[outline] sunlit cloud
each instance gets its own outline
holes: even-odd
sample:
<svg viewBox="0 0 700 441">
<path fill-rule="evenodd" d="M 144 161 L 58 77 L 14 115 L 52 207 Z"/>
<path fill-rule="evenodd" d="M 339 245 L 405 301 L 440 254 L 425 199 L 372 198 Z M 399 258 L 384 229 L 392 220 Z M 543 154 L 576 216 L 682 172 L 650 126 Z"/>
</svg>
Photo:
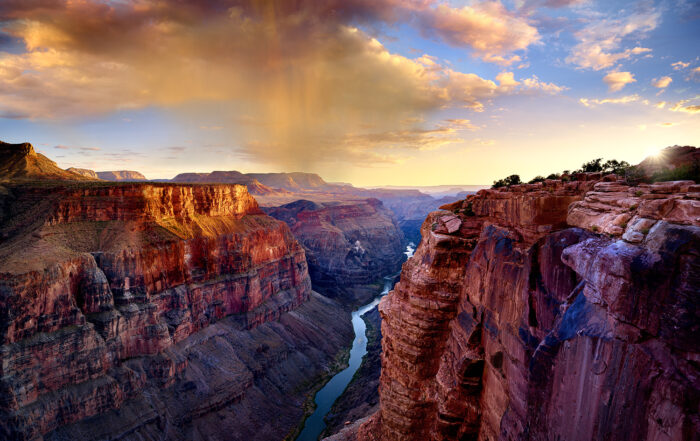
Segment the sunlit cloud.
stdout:
<svg viewBox="0 0 700 441">
<path fill-rule="evenodd" d="M 641 101 L 646 102 L 640 96 L 635 94 L 616 98 L 594 99 L 582 98 L 578 101 L 586 107 L 593 107 L 598 105 L 607 104 L 627 104 Z"/>
<path fill-rule="evenodd" d="M 625 71 L 621 72 L 611 72 L 606 75 L 603 80 L 608 86 L 610 90 L 614 92 L 620 90 L 625 87 L 625 85 L 632 83 L 636 81 L 633 74 Z"/>
<path fill-rule="evenodd" d="M 526 19 L 518 16 L 504 7 L 498 0 L 493 2 L 482 2 L 460 8 L 453 8 L 443 4 L 424 9 L 418 17 L 423 33 L 433 35 L 454 46 L 464 46 L 472 48 L 478 56 L 487 61 L 506 66 L 522 60 L 521 56 L 511 54 L 513 52 L 525 49 L 540 40 L 539 34 L 536 28 L 528 23 Z"/>
<path fill-rule="evenodd" d="M 688 62 L 678 61 L 671 64 L 674 70 L 681 70 L 686 68 L 689 67 L 690 63 Z"/>
<path fill-rule="evenodd" d="M 620 50 L 625 38 L 633 35 L 637 36 L 656 28 L 659 22 L 660 14 L 657 10 L 651 9 L 647 11 L 619 18 L 601 19 L 594 19 L 587 25 L 575 34 L 579 42 L 572 50 L 566 61 L 585 69 L 600 70 L 614 66 L 618 62 L 633 56 L 652 52 L 650 48 L 637 46 Z"/>
<path fill-rule="evenodd" d="M 651 84 L 655 87 L 657 88 L 661 88 L 661 89 L 665 88 L 672 82 L 672 78 L 668 76 L 665 76 L 657 79 L 653 79 Z"/>
<path fill-rule="evenodd" d="M 355 25 L 393 23 L 401 19 L 413 24 L 424 34 L 456 46 L 465 47 L 484 60 L 506 65 L 521 60 L 523 52 L 540 38 L 536 28 L 497 1 L 456 8 L 428 1 L 329 1 L 325 3 L 272 1 L 262 6 L 256 2 L 215 0 L 211 2 L 162 2 L 140 1 L 118 2 L 13 2 L 0 7 L 0 17 L 8 34 L 26 43 L 27 53 L 0 53 L 0 114 L 37 120 L 75 118 L 155 106 L 176 110 L 192 102 L 216 102 L 223 110 L 224 120 L 198 126 L 203 131 L 227 131 L 239 139 L 246 153 L 255 154 L 254 146 L 266 146 L 257 158 L 293 164 L 307 163 L 320 156 L 308 149 L 309 145 L 325 151 L 323 157 L 337 153 L 338 160 L 343 157 L 333 145 L 350 145 L 348 141 L 380 133 L 409 150 L 414 142 L 424 146 L 425 136 L 414 139 L 395 129 L 403 121 L 424 119 L 430 112 L 450 108 L 481 112 L 496 98 L 519 93 L 559 93 L 566 88 L 533 77 L 518 82 L 512 73 L 501 74 L 494 81 L 469 72 L 461 72 L 427 54 L 414 59 L 391 52 L 377 39 Z M 406 133 L 421 133 L 421 123 L 414 123 Z M 245 103 L 245 113 L 240 113 L 239 103 Z"/>
<path fill-rule="evenodd" d="M 700 104 L 693 104 L 687 105 L 694 101 L 700 100 L 700 95 L 689 99 L 680 100 L 675 103 L 668 109 L 675 112 L 681 112 L 693 114 L 700 113 Z"/>
</svg>

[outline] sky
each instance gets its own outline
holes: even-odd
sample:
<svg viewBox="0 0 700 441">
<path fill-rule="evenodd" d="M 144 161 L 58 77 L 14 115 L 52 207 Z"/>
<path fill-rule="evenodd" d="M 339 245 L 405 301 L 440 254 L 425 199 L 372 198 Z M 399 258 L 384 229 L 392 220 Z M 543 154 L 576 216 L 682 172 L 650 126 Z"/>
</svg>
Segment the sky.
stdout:
<svg viewBox="0 0 700 441">
<path fill-rule="evenodd" d="M 0 0 L 0 141 L 29 143 L 62 166 L 98 170 L 138 170 L 151 179 L 174 177 L 177 173 L 235 169 L 244 172 L 314 171 L 331 182 L 350 182 L 359 186 L 396 185 L 484 184 L 517 172 L 524 179 L 579 167 L 583 162 L 599 157 L 637 162 L 669 145 L 700 145 L 700 2 L 693 0 L 624 1 L 559 0 L 446 1 L 417 0 Z"/>
</svg>

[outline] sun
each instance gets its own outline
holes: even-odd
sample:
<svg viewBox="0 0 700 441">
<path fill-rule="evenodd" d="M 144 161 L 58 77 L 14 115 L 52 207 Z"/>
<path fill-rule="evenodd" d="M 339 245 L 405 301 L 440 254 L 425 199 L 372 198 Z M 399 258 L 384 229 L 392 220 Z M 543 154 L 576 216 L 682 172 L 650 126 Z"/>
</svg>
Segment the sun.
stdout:
<svg viewBox="0 0 700 441">
<path fill-rule="evenodd" d="M 657 146 L 652 146 L 654 147 L 649 147 L 646 149 L 646 153 L 645 157 L 646 157 L 653 160 L 658 162 L 658 161 L 662 160 L 663 155 L 662 153 L 662 149 Z"/>
</svg>

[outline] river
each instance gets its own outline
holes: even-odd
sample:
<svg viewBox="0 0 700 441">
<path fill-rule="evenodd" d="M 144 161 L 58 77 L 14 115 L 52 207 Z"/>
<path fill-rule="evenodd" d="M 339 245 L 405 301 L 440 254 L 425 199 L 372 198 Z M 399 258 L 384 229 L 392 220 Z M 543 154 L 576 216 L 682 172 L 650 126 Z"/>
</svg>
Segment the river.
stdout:
<svg viewBox="0 0 700 441">
<path fill-rule="evenodd" d="M 366 325 L 361 316 L 375 307 L 379 302 L 393 287 L 394 276 L 384 277 L 384 288 L 380 295 L 369 303 L 352 312 L 351 318 L 355 336 L 350 353 L 349 366 L 338 373 L 320 390 L 316 393 L 315 400 L 316 408 L 312 415 L 307 418 L 303 429 L 295 441 L 317 441 L 319 436 L 326 426 L 324 418 L 336 400 L 344 391 L 361 364 L 363 358 L 367 351 Z M 411 242 L 406 248 L 406 258 L 412 257 L 415 245 Z"/>
</svg>

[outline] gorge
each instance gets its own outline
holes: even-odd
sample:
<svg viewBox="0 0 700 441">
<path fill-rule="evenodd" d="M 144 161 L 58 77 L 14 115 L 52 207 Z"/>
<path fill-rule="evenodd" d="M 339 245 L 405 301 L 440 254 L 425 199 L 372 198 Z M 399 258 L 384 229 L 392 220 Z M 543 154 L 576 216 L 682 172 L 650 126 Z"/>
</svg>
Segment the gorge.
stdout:
<svg viewBox="0 0 700 441">
<path fill-rule="evenodd" d="M 253 197 L 244 185 L 225 183 L 110 182 L 62 170 L 28 144 L 3 144 L 1 205 L 0 230 L 0 439 L 33 440 L 106 439 L 239 440 L 316 439 L 322 434 L 332 440 L 494 440 L 605 439 L 694 440 L 698 431 L 698 292 L 700 268 L 700 186 L 691 180 L 643 183 L 612 174 L 576 173 L 560 179 L 481 190 L 427 215 L 417 247 L 404 236 L 395 214 L 378 199 L 282 190 Z M 698 165 L 698 148 L 668 148 L 672 169 Z M 308 197 L 276 206 L 267 200 L 302 196 Z"/>
</svg>

